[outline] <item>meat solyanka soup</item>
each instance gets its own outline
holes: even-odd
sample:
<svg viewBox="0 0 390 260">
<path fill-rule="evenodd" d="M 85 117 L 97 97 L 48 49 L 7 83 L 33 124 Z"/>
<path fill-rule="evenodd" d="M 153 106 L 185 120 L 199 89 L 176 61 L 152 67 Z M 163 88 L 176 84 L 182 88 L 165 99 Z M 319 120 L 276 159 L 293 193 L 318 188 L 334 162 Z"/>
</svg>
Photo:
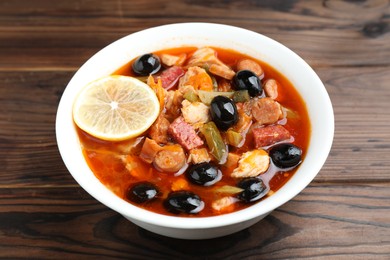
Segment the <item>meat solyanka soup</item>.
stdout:
<svg viewBox="0 0 390 260">
<path fill-rule="evenodd" d="M 160 107 L 159 115 L 150 127 L 143 133 L 130 139 L 121 141 L 107 141 L 93 136 L 78 128 L 78 132 L 85 157 L 90 167 L 98 179 L 118 196 L 139 207 L 161 214 L 178 216 L 201 217 L 223 214 L 243 209 L 273 194 L 289 180 L 304 159 L 310 137 L 310 125 L 304 102 L 289 81 L 275 69 L 260 61 L 231 50 L 209 47 L 198 48 L 186 47 L 165 50 L 142 55 L 117 70 L 114 74 L 137 78 L 146 83 L 156 94 Z"/>
</svg>

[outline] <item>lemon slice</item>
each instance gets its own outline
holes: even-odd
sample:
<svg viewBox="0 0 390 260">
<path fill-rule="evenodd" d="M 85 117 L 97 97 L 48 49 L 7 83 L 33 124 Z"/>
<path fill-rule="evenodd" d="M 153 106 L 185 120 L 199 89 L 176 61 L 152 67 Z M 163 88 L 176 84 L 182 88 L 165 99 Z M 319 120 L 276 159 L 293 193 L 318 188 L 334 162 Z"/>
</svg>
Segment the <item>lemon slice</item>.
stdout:
<svg viewBox="0 0 390 260">
<path fill-rule="evenodd" d="M 107 76 L 92 82 L 85 86 L 78 95 L 73 106 L 73 118 L 78 127 L 93 136 L 103 140 L 118 141 L 138 136 L 148 129 L 156 119 L 160 111 L 159 102 L 155 93 L 149 86 L 136 78 L 124 76 Z"/>
</svg>

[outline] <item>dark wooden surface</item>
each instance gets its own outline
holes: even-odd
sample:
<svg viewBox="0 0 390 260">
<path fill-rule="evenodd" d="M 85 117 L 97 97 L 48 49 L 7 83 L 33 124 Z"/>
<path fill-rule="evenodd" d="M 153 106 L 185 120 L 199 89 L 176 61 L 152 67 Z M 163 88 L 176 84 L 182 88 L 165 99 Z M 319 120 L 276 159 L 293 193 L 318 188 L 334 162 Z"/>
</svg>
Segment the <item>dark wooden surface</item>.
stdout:
<svg viewBox="0 0 390 260">
<path fill-rule="evenodd" d="M 388 0 L 337 0 L 251 1 L 137 0 L 128 1 L 72 0 L 63 1 L 43 0 L 0 0 L 0 258 L 73 259 L 350 259 L 390 259 L 390 4 Z M 264 34 L 281 42 L 296 52 L 310 64 L 322 79 L 333 102 L 336 125 L 334 144 L 326 164 L 311 185 L 295 198 L 249 229 L 229 236 L 208 241 L 187 241 L 162 237 L 139 228 L 93 199 L 77 185 L 63 164 L 56 145 L 54 128 L 56 108 L 65 86 L 77 69 L 94 53 L 116 39 L 142 29 L 168 23 L 197 21 L 221 23 L 242 27 Z"/>
</svg>

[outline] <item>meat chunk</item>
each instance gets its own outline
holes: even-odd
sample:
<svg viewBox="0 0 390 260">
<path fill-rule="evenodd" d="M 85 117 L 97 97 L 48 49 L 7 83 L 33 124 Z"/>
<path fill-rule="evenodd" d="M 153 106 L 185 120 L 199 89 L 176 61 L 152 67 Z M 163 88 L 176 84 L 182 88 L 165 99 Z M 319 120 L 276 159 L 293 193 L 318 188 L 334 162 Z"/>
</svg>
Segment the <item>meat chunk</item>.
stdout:
<svg viewBox="0 0 390 260">
<path fill-rule="evenodd" d="M 235 73 L 235 72 L 225 65 L 212 64 L 209 69 L 209 72 L 213 74 L 229 80 L 230 80 L 234 77 Z"/>
<path fill-rule="evenodd" d="M 200 102 L 192 102 L 192 103 L 187 100 L 183 100 L 182 105 L 181 111 L 185 121 L 190 124 L 192 125 L 196 128 L 198 128 L 203 124 L 209 121 L 210 121 L 209 108 L 209 107 L 204 104 Z"/>
<path fill-rule="evenodd" d="M 179 55 L 163 54 L 160 55 L 161 61 L 163 64 L 169 67 L 172 66 L 181 66 L 185 62 L 187 55 L 184 53 L 183 53 Z"/>
<path fill-rule="evenodd" d="M 191 66 L 196 66 L 203 67 L 211 69 L 210 72 L 214 74 L 225 78 L 230 80 L 235 74 L 236 73 L 225 64 L 217 58 L 216 53 L 217 52 L 213 49 L 208 47 L 203 47 L 205 48 L 201 48 L 194 52 L 188 63 Z"/>
<path fill-rule="evenodd" d="M 150 138 L 156 141 L 157 143 L 162 144 L 166 144 L 168 141 L 168 130 L 170 123 L 165 117 L 164 114 L 161 113 L 153 124 L 150 128 L 149 133 Z"/>
<path fill-rule="evenodd" d="M 252 106 L 251 111 L 254 119 L 260 124 L 271 124 L 275 123 L 280 119 L 281 119 L 283 115 L 281 107 L 279 103 L 270 98 L 262 98 L 255 100 L 252 104 Z"/>
<path fill-rule="evenodd" d="M 170 121 L 174 120 L 176 118 L 180 115 L 181 111 L 181 104 L 184 98 L 182 92 L 177 90 L 176 91 L 170 90 L 171 91 L 167 91 L 166 95 L 165 104 L 165 112 L 166 118 Z"/>
<path fill-rule="evenodd" d="M 174 139 L 187 150 L 190 150 L 198 147 L 204 144 L 203 140 L 198 136 L 193 127 L 189 124 L 185 122 L 183 117 L 178 117 L 171 123 L 168 130 L 169 134 L 171 134 Z"/>
<path fill-rule="evenodd" d="M 227 213 L 228 212 L 232 212 L 234 209 L 234 203 L 238 202 L 237 201 L 237 199 L 233 197 L 229 196 L 225 196 L 227 197 L 223 197 L 214 201 L 213 201 L 211 206 L 215 211 Z"/>
<path fill-rule="evenodd" d="M 157 144 L 156 141 L 152 140 L 153 139 L 146 138 L 141 150 L 139 157 L 144 161 L 148 163 L 152 163 L 154 160 L 157 153 L 162 150 L 162 147 Z"/>
<path fill-rule="evenodd" d="M 252 130 L 255 146 L 256 148 L 265 147 L 276 143 L 282 141 L 287 140 L 291 138 L 291 135 L 287 129 L 280 125 L 269 125 L 271 126 L 267 126 L 260 128 L 255 128 Z"/>
<path fill-rule="evenodd" d="M 181 76 L 183 76 L 185 72 L 182 68 L 177 66 L 173 66 L 163 71 L 160 76 L 162 83 L 162 87 L 167 90 L 168 90 L 174 87 L 179 80 Z"/>
<path fill-rule="evenodd" d="M 276 99 L 278 96 L 278 92 L 279 84 L 276 80 L 272 79 L 270 79 L 266 81 L 263 87 L 265 92 L 266 96 L 272 99 Z"/>
<path fill-rule="evenodd" d="M 254 177 L 266 172 L 270 164 L 270 159 L 267 152 L 263 150 L 259 149 L 258 150 L 254 150 L 247 152 L 243 154 L 238 162 L 238 167 L 233 170 L 231 176 L 235 178 L 239 178 Z"/>
<path fill-rule="evenodd" d="M 179 171 L 186 165 L 186 157 L 183 148 L 179 145 L 175 144 L 177 145 L 171 145 L 165 146 L 159 151 L 157 153 L 154 159 L 153 164 L 156 169 L 163 172 L 168 172 L 175 173 Z"/>
<path fill-rule="evenodd" d="M 195 149 L 189 150 L 188 163 L 197 164 L 204 162 L 210 162 L 211 158 L 206 148 L 199 148 Z"/>
<path fill-rule="evenodd" d="M 264 76 L 264 72 L 261 66 L 256 62 L 250 59 L 243 59 L 238 62 L 236 67 L 237 69 L 237 71 L 244 70 L 249 70 L 256 74 L 261 80 Z"/>
<path fill-rule="evenodd" d="M 205 69 L 195 66 L 191 66 L 193 67 L 189 67 L 187 71 L 184 75 L 180 80 L 179 85 L 179 89 L 183 86 L 190 85 L 196 90 L 200 90 L 211 91 L 213 90 L 213 82 L 211 78 Z"/>
</svg>

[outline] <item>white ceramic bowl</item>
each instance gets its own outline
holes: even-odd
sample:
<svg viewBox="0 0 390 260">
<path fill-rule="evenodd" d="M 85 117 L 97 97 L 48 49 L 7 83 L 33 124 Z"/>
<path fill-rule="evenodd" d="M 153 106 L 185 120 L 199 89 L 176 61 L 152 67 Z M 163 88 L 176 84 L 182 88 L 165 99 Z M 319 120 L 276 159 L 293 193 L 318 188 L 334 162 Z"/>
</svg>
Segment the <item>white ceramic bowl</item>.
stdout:
<svg viewBox="0 0 390 260">
<path fill-rule="evenodd" d="M 205 23 L 183 23 L 160 26 L 134 33 L 118 40 L 107 46 L 92 57 L 78 70 L 65 89 L 58 108 L 56 120 L 56 133 L 59 150 L 67 168 L 77 182 L 93 197 L 137 225 L 147 230 L 166 236 L 187 239 L 201 239 L 212 238 L 227 235 L 244 229 L 254 224 L 278 207 L 290 200 L 306 187 L 315 177 L 325 162 L 331 147 L 334 131 L 334 117 L 331 102 L 324 86 L 319 78 L 306 62 L 293 52 L 281 44 L 263 35 L 244 29 L 225 25 Z M 246 209 L 232 213 L 219 216 L 202 218 L 186 218 L 161 215 L 141 209 L 121 199 L 105 187 L 93 174 L 83 157 L 75 127 L 72 120 L 72 105 L 76 95 L 82 87 L 91 81 L 111 73 L 134 58 L 142 54 L 168 48 L 181 46 L 212 46 L 232 49 L 266 62 L 278 70 L 291 81 L 306 102 L 312 129 L 309 146 L 305 159 L 293 177 L 279 190 L 272 196 Z"/>
</svg>

